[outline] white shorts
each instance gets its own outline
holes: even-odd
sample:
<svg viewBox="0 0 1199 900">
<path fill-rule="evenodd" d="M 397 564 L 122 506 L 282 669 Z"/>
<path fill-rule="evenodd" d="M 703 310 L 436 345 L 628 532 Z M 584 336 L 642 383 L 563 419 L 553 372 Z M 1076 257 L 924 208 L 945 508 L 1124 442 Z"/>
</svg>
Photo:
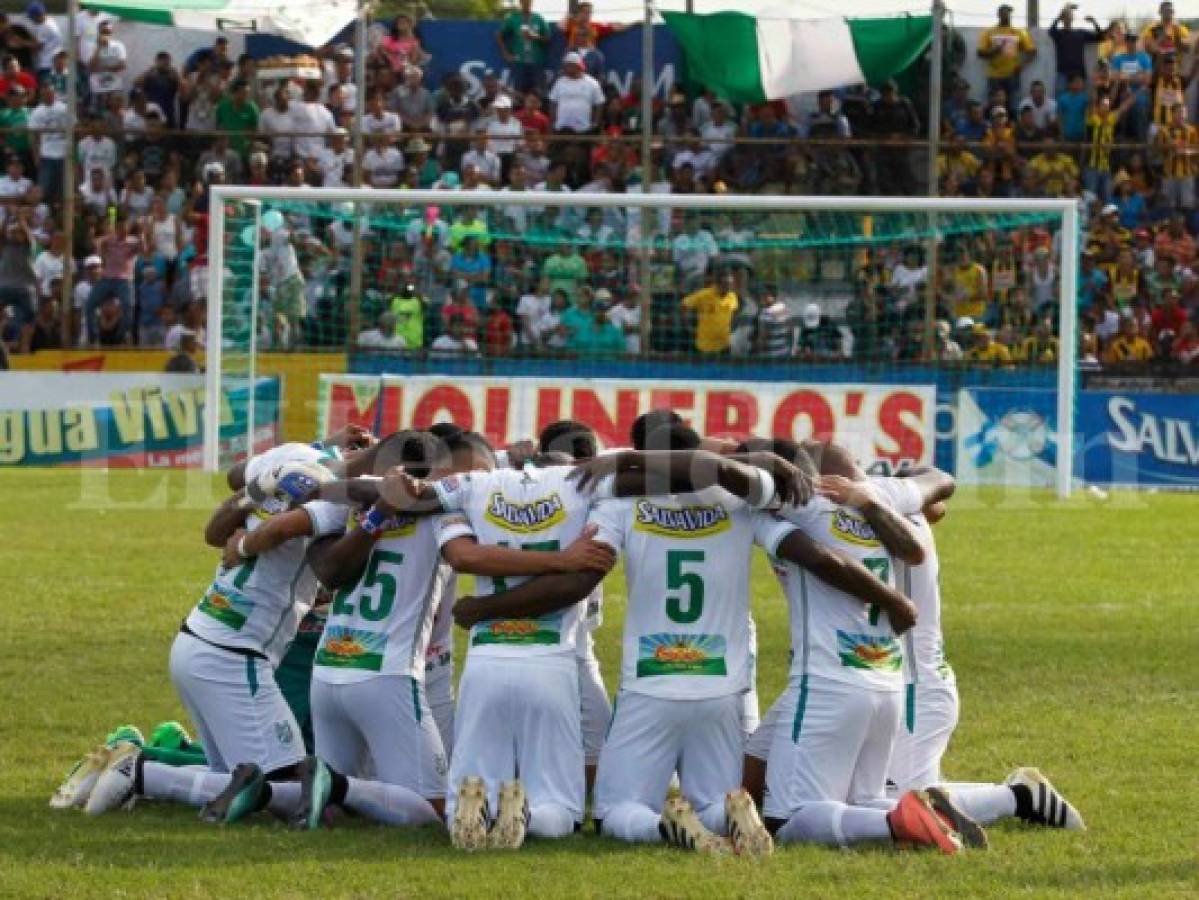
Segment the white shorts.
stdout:
<svg viewBox="0 0 1199 900">
<path fill-rule="evenodd" d="M 603 820 L 608 810 L 619 803 L 635 802 L 660 812 L 673 774 L 678 771 L 682 793 L 698 811 L 723 802 L 726 793 L 740 785 L 744 741 L 742 727 L 743 698 L 740 693 L 700 700 L 667 699 L 623 691 L 618 696 L 609 733 L 600 757 L 595 789 L 594 818 Z"/>
<path fill-rule="evenodd" d="M 565 808 L 577 822 L 582 822 L 585 790 L 577 664 L 573 656 L 549 656 L 522 658 L 504 658 L 469 655 L 460 682 L 456 713 L 454 752 L 450 764 L 447 820 L 452 820 L 458 786 L 466 776 L 479 776 L 485 780 L 491 811 L 497 810 L 499 782 L 521 777 L 531 809 L 547 803 Z"/>
<path fill-rule="evenodd" d="M 807 800 L 831 800 L 853 805 L 886 798 L 886 781 L 892 745 L 900 722 L 903 692 L 873 691 L 844 683 L 814 677 L 790 684 L 782 699 L 768 762 L 765 813 L 769 818 L 788 819 Z"/>
<path fill-rule="evenodd" d="M 340 774 L 364 777 L 409 788 L 428 800 L 445 797 L 445 782 L 448 763 L 435 722 L 425 698 L 422 683 L 411 677 L 399 675 L 380 675 L 363 681 L 334 685 L 314 678 L 311 690 L 311 708 L 317 755 Z"/>
<path fill-rule="evenodd" d="M 194 724 L 212 770 L 226 773 L 240 763 L 255 763 L 266 773 L 298 763 L 306 756 L 301 729 L 277 685 L 273 668 L 266 659 L 249 657 L 215 647 L 193 636 L 180 633 L 172 644 L 169 666 L 172 681 Z"/>
<path fill-rule="evenodd" d="M 599 663 L 594 651 L 594 641 L 590 631 L 581 631 L 577 650 L 578 682 L 581 706 L 581 728 L 586 765 L 597 765 L 612 715 L 612 706 L 608 696 Z"/>
<path fill-rule="evenodd" d="M 452 674 L 452 662 L 437 665 L 427 666 L 425 676 L 425 697 L 440 735 L 445 754 L 448 758 L 452 753 L 454 733 L 455 704 Z"/>
<path fill-rule="evenodd" d="M 745 755 L 763 761 L 767 760 L 787 694 L 785 691 L 771 706 L 756 728 L 748 737 L 746 744 Z"/>
<path fill-rule="evenodd" d="M 943 783 L 941 763 L 959 718 L 959 700 L 956 686 L 950 681 L 911 686 L 906 696 L 904 721 L 894 743 L 888 777 L 897 791 L 916 790 Z"/>
</svg>

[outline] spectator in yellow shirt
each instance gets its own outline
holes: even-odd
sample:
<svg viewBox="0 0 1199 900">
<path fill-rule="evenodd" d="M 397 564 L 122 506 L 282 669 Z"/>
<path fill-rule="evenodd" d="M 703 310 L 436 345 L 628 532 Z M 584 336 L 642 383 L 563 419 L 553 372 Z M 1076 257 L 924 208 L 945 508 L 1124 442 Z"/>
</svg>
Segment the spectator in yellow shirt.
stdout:
<svg viewBox="0 0 1199 900">
<path fill-rule="evenodd" d="M 963 242 L 958 251 L 958 261 L 952 272 L 953 315 L 956 320 L 965 316 L 977 321 L 983 317 L 989 297 L 989 281 L 986 269 L 973 259 L 969 245 Z"/>
<path fill-rule="evenodd" d="M 1141 33 L 1140 39 L 1145 51 L 1153 57 L 1156 64 L 1159 57 L 1169 54 L 1180 54 L 1187 51 L 1190 43 L 1190 34 L 1187 27 L 1176 21 L 1173 3 L 1164 1 L 1159 7 L 1159 20 L 1146 26 Z"/>
<path fill-rule="evenodd" d="M 1004 364 L 1012 362 L 1012 356 L 1008 347 L 994 339 L 994 334 L 991 329 L 983 328 L 977 331 L 974 345 L 964 353 L 963 359 L 973 362 L 981 362 L 999 364 Z"/>
<path fill-rule="evenodd" d="M 1122 317 L 1119 333 L 1110 343 L 1104 353 L 1103 360 L 1106 364 L 1116 364 L 1130 362 L 1147 362 L 1153 358 L 1153 348 L 1146 339 L 1141 336 L 1138 323 L 1133 316 Z"/>
<path fill-rule="evenodd" d="M 1042 319 L 1037 325 L 1032 335 L 1019 342 L 1012 352 L 1012 356 L 1015 361 L 1030 363 L 1056 363 L 1058 348 L 1058 339 L 1053 335 L 1052 323 L 1050 319 Z"/>
<path fill-rule="evenodd" d="M 959 135 L 951 133 L 947 136 L 946 149 L 938 154 L 936 170 L 938 180 L 943 186 L 946 182 L 951 181 L 960 185 L 972 182 L 976 177 L 981 166 L 980 160 L 966 148 L 963 140 Z"/>
<path fill-rule="evenodd" d="M 1004 187 L 1010 186 L 1015 177 L 1016 169 L 1019 162 L 1015 129 L 1011 126 L 1007 112 L 1003 107 L 997 106 L 991 110 L 991 120 L 983 140 L 985 156 L 997 182 Z"/>
<path fill-rule="evenodd" d="M 1070 154 L 1066 153 L 1060 145 L 1055 145 L 1050 137 L 1046 136 L 1044 140 L 1046 145 L 1044 150 L 1033 157 L 1028 167 L 1037 173 L 1044 195 L 1051 197 L 1077 196 L 1079 192 L 1079 170 L 1075 158 Z"/>
<path fill-rule="evenodd" d="M 997 88 L 1005 89 L 1008 105 L 1013 104 L 1020 95 L 1020 71 L 1036 56 L 1036 46 L 1027 30 L 1014 28 L 1011 23 L 1013 7 L 1005 3 L 998 7 L 998 24 L 980 33 L 977 51 L 978 56 L 986 61 L 987 85 L 988 95 Z"/>
<path fill-rule="evenodd" d="M 739 300 L 734 290 L 734 279 L 732 273 L 725 273 L 714 283 L 683 298 L 682 307 L 694 313 L 696 318 L 695 337 L 695 349 L 702 353 L 727 353 L 730 346 L 733 319 L 739 307 Z"/>
<path fill-rule="evenodd" d="M 1184 104 L 1180 102 L 1171 106 L 1169 123 L 1160 128 L 1156 136 L 1156 142 L 1162 153 L 1163 176 L 1161 188 L 1163 196 L 1168 206 L 1177 209 L 1190 210 L 1195 204 L 1194 177 L 1196 173 L 1196 164 L 1199 153 L 1199 133 L 1194 126 L 1187 124 Z"/>
</svg>

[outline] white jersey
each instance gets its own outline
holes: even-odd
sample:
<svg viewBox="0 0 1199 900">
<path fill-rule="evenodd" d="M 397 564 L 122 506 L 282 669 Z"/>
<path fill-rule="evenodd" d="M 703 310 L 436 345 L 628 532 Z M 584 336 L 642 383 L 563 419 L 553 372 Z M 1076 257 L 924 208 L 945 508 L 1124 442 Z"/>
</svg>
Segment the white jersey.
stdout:
<svg viewBox="0 0 1199 900">
<path fill-rule="evenodd" d="M 777 558 L 774 565 L 788 602 L 791 623 L 792 679 L 814 677 L 853 684 L 872 690 L 900 691 L 904 688 L 903 651 L 886 615 L 879 609 L 837 589 L 799 567 Z M 818 543 L 855 558 L 890 586 L 895 584 L 892 559 L 864 518 L 858 512 L 837 505 L 819 496 L 802 507 L 786 506 L 777 517 L 794 525 Z M 785 531 L 766 550 L 774 555 Z"/>
<path fill-rule="evenodd" d="M 426 648 L 425 665 L 425 676 L 427 680 L 433 673 L 452 672 L 453 654 L 453 634 L 454 622 L 452 611 L 456 598 L 456 574 L 451 566 L 439 562 L 436 578 L 439 583 L 437 590 L 438 603 L 434 612 L 431 634 Z"/>
<path fill-rule="evenodd" d="M 442 546 L 456 537 L 473 536 L 482 544 L 555 552 L 580 537 L 592 504 L 592 495 L 580 493 L 575 482 L 566 479 L 573 467 L 557 466 L 544 468 L 502 469 L 449 476 L 435 483 L 436 492 L 447 515 L 440 516 L 438 540 Z M 470 633 L 469 653 L 487 656 L 512 657 L 574 654 L 579 624 L 586 612 L 586 600 L 561 610 L 534 618 L 499 619 L 478 623 Z M 476 591 L 481 596 L 498 592 L 527 579 L 476 576 Z"/>
<path fill-rule="evenodd" d="M 917 530 L 924 553 L 924 562 L 917 567 L 895 560 L 897 588 L 914 602 L 917 612 L 917 623 L 904 637 L 907 667 L 906 677 L 910 684 L 956 684 L 955 674 L 945 657 L 941 619 L 941 602 L 939 582 L 939 559 L 932 530 L 921 511 L 920 496 L 908 480 L 903 478 L 878 477 L 871 480 L 884 494 L 898 512 L 908 517 Z"/>
<path fill-rule="evenodd" d="M 212 583 L 186 620 L 187 627 L 199 638 L 221 646 L 241 648 L 264 654 L 276 667 L 295 635 L 299 622 L 313 605 L 319 582 L 304 558 L 312 539 L 342 532 L 347 518 L 344 506 L 316 500 L 302 506 L 312 520 L 312 536 L 295 538 L 231 568 L 219 565 Z M 262 512 L 254 512 L 246 526 L 252 532 L 263 525 L 271 516 Z"/>
<path fill-rule="evenodd" d="M 423 681 L 426 655 L 442 582 L 438 577 L 438 550 L 434 522 L 429 518 L 396 517 L 377 540 L 359 581 L 336 592 L 314 663 L 313 678 L 325 683 L 342 684 L 364 681 L 379 675 L 402 675 Z"/>
<path fill-rule="evenodd" d="M 774 532 L 792 530 L 719 487 L 692 494 L 606 500 L 598 503 L 589 520 L 600 529 L 596 538 L 624 553 L 628 600 L 623 636 L 621 690 L 669 699 L 704 699 L 745 692 L 753 685 L 753 650 L 749 621 L 749 590 L 752 543 L 771 544 Z"/>
</svg>

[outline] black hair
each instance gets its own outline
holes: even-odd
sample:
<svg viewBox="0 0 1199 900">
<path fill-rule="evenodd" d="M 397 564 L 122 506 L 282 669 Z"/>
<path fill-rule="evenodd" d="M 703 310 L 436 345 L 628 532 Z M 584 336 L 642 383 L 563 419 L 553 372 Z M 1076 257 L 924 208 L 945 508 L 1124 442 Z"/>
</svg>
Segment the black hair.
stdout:
<svg viewBox="0 0 1199 900">
<path fill-rule="evenodd" d="M 436 437 L 444 441 L 448 441 L 462 434 L 465 430 L 460 426 L 451 422 L 442 422 L 431 425 L 427 430 Z"/>
<path fill-rule="evenodd" d="M 456 436 L 446 438 L 446 445 L 451 454 L 456 454 L 463 452 L 470 452 L 480 455 L 494 463 L 495 458 L 494 449 L 484 436 L 478 432 L 461 430 Z"/>
<path fill-rule="evenodd" d="M 630 432 L 630 440 L 635 450 L 644 450 L 646 446 L 646 439 L 647 433 L 665 425 L 682 424 L 682 417 L 672 410 L 659 408 L 651 410 L 639 416 L 635 419 Z"/>
<path fill-rule="evenodd" d="M 546 426 L 542 431 L 539 438 L 539 448 L 542 453 L 561 452 L 569 455 L 576 460 L 594 459 L 598 452 L 598 442 L 594 430 L 582 422 L 567 419 L 554 422 Z"/>
<path fill-rule="evenodd" d="M 405 430 L 389 435 L 381 441 L 374 460 L 374 472 L 381 475 L 394 466 L 401 465 L 413 476 L 419 478 L 426 478 L 435 466 L 441 463 L 445 454 L 442 442 L 426 431 Z"/>
<path fill-rule="evenodd" d="M 764 452 L 773 453 L 794 465 L 802 472 L 813 478 L 819 473 L 818 467 L 808 448 L 793 440 L 774 438 L 750 438 L 737 445 L 737 454 L 745 453 Z"/>
<path fill-rule="evenodd" d="M 680 421 L 661 425 L 653 429 L 646 437 L 645 447 L 640 449 L 659 451 L 665 450 L 674 451 L 687 451 L 699 449 L 702 443 L 702 439 L 696 431 Z"/>
</svg>

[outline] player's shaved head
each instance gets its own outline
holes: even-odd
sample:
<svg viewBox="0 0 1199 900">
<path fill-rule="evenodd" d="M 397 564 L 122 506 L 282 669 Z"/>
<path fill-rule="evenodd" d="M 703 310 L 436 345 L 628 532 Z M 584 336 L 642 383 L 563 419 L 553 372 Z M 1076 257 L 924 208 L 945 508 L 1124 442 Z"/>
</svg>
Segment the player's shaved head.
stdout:
<svg viewBox="0 0 1199 900">
<path fill-rule="evenodd" d="M 702 437 L 693 429 L 679 421 L 657 427 L 646 435 L 644 448 L 636 448 L 652 451 L 689 451 L 699 449 L 702 443 Z"/>
<path fill-rule="evenodd" d="M 492 470 L 496 463 L 494 451 L 490 444 L 483 435 L 472 431 L 461 431 L 457 435 L 446 439 L 446 445 L 452 455 L 452 465 L 455 471 Z"/>
<path fill-rule="evenodd" d="M 660 427 L 683 423 L 682 417 L 672 410 L 660 408 L 651 410 L 639 416 L 634 420 L 630 433 L 630 440 L 634 449 L 639 451 L 647 449 L 646 440 L 648 434 Z"/>
<path fill-rule="evenodd" d="M 380 441 L 375 457 L 373 470 L 375 475 L 381 475 L 395 466 L 402 466 L 413 476 L 419 478 L 427 477 L 434 468 L 444 465 L 448 454 L 442 441 L 427 431 L 406 430 L 394 433 Z"/>
<path fill-rule="evenodd" d="M 773 453 L 794 465 L 802 472 L 812 478 L 820 473 L 816 464 L 804 446 L 794 440 L 773 438 L 749 438 L 737 446 L 736 453 Z"/>
<path fill-rule="evenodd" d="M 589 426 L 581 422 L 567 419 L 554 422 L 546 426 L 539 437 L 539 448 L 542 454 L 557 453 L 566 454 L 574 460 L 582 460 L 594 458 L 598 452 L 598 441 L 594 430 Z"/>
<path fill-rule="evenodd" d="M 804 441 L 803 447 L 816 464 L 821 475 L 839 475 L 854 480 L 866 480 L 866 474 L 858 465 L 852 454 L 843 446 L 831 441 Z"/>
</svg>

